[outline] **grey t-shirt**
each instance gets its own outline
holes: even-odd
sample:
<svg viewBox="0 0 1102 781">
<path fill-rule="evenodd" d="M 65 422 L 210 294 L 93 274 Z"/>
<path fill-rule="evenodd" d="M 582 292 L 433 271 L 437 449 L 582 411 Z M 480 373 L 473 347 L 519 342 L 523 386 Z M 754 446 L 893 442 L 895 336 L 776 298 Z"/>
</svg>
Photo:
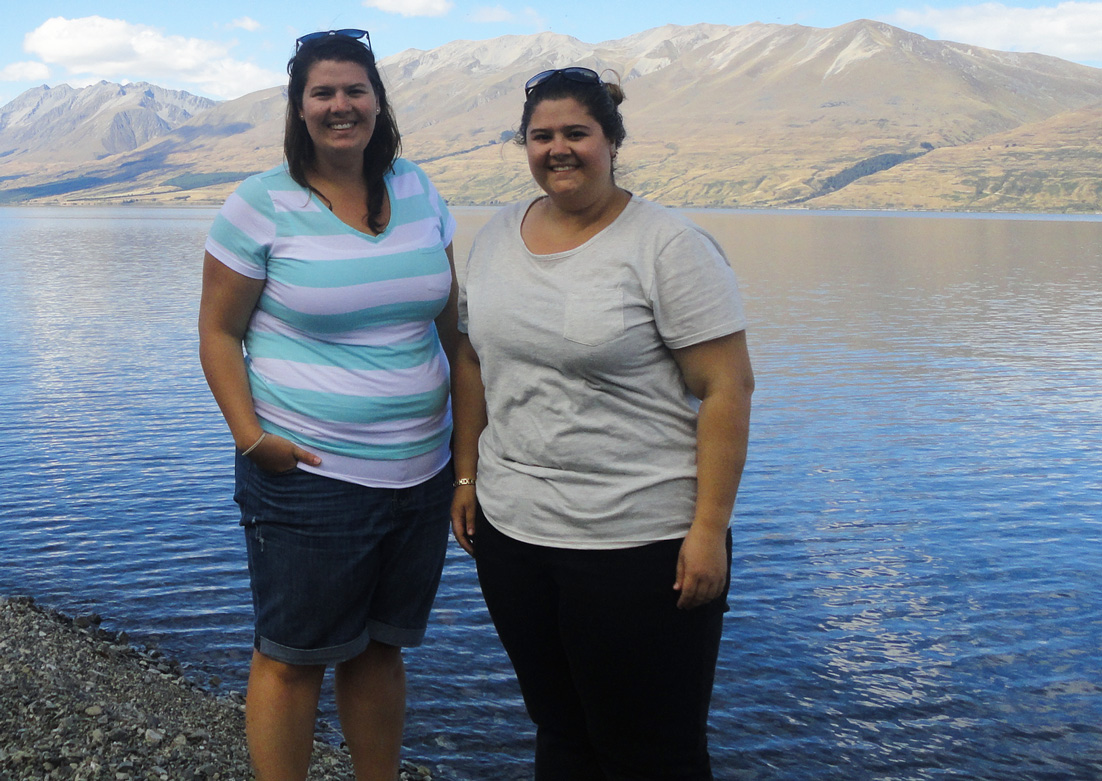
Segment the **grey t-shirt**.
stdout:
<svg viewBox="0 0 1102 781">
<path fill-rule="evenodd" d="M 635 196 L 612 224 L 577 249 L 549 255 L 533 255 L 521 239 L 520 226 L 530 203 L 514 204 L 496 215 L 476 237 L 466 266 L 460 268 L 460 329 L 467 332 L 478 355 L 486 394 L 488 425 L 480 439 L 476 494 L 488 519 L 507 535 L 532 544 L 591 549 L 623 548 L 683 536 L 692 522 L 696 490 L 695 427 L 699 402 L 688 391 L 670 351 L 744 330 L 745 322 L 736 279 L 717 244 L 707 233 L 665 208 Z"/>
</svg>

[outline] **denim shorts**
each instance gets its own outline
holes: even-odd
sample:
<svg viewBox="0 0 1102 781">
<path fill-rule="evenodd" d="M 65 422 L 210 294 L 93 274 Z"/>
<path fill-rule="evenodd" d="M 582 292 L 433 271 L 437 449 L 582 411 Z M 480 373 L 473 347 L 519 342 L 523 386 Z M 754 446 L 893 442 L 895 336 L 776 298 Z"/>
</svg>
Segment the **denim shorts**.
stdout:
<svg viewBox="0 0 1102 781">
<path fill-rule="evenodd" d="M 372 640 L 395 646 L 415 646 L 421 644 L 440 578 L 449 537 L 453 471 L 451 465 L 419 485 L 398 489 L 366 487 L 298 470 L 272 475 L 238 454 L 236 461 L 235 500 L 241 507 L 241 524 L 245 530 L 256 626 L 254 645 L 264 655 L 289 664 L 334 664 L 357 657 Z"/>
</svg>

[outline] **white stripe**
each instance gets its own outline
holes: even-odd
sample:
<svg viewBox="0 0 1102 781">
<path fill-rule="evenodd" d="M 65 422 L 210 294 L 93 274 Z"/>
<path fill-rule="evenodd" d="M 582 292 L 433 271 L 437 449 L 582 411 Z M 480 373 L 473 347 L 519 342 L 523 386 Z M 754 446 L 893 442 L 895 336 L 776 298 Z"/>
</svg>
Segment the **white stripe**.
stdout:
<svg viewBox="0 0 1102 781">
<path fill-rule="evenodd" d="M 396 198 L 401 199 L 409 198 L 423 194 L 425 190 L 421 180 L 415 171 L 410 171 L 403 174 L 391 177 L 391 186 Z"/>
<path fill-rule="evenodd" d="M 269 190 L 269 194 L 276 212 L 321 212 L 321 207 L 310 196 L 309 192 L 301 190 Z"/>
<path fill-rule="evenodd" d="M 252 358 L 250 362 L 254 370 L 267 379 L 280 386 L 297 389 L 362 397 L 395 397 L 433 391 L 447 382 L 447 371 L 438 354 L 426 364 L 409 368 L 390 370 L 351 370 L 338 367 L 307 364 L 275 358 Z"/>
<path fill-rule="evenodd" d="M 341 480 L 371 487 L 394 488 L 410 487 L 422 483 L 443 469 L 451 458 L 448 442 L 434 450 L 422 455 L 404 459 L 380 460 L 360 459 L 324 452 L 319 453 L 322 457 L 322 466 L 312 467 L 300 463 L 298 468 L 303 471 L 319 474 Z"/>
<path fill-rule="evenodd" d="M 246 261 L 212 238 L 208 236 L 205 246 L 206 251 L 210 253 L 214 258 L 235 272 L 252 279 L 263 279 L 267 276 L 265 270 L 257 267 L 254 263 Z"/>
<path fill-rule="evenodd" d="M 428 328 L 428 323 L 421 321 L 411 321 L 364 330 L 358 329 L 353 331 L 328 333 L 324 334 L 324 341 L 328 343 L 358 346 L 385 346 L 420 340 Z M 298 341 L 307 338 L 303 333 L 271 315 L 258 309 L 255 312 L 249 328 L 254 331 L 274 334 Z M 312 335 L 309 339 L 317 339 Z"/>
<path fill-rule="evenodd" d="M 316 235 L 302 235 L 279 237 L 274 241 L 271 254 L 275 257 L 314 261 L 342 260 L 355 259 L 431 249 L 439 245 L 441 238 L 437 219 L 428 217 L 414 222 L 396 226 L 381 239 L 375 240 L 365 234 L 339 233 Z"/>
<path fill-rule="evenodd" d="M 362 424 L 330 422 L 282 409 L 261 401 L 255 401 L 255 410 L 260 417 L 286 429 L 327 442 L 370 442 L 372 447 L 385 447 L 389 445 L 406 446 L 412 441 L 437 435 L 445 426 L 449 414 L 447 409 L 438 414 L 429 417 L 393 420 Z"/>
<path fill-rule="evenodd" d="M 411 251 L 432 249 L 440 244 L 441 240 L 439 221 L 433 217 L 426 217 L 419 220 L 397 226 L 386 237 L 387 248 L 393 252 Z"/>
<path fill-rule="evenodd" d="M 322 235 L 299 235 L 280 237 L 273 243 L 272 254 L 276 257 L 310 261 L 321 261 L 358 259 L 380 254 L 373 243 L 369 242 L 364 236 L 359 236 L 349 233 Z"/>
<path fill-rule="evenodd" d="M 334 288 L 321 289 L 288 285 L 270 279 L 264 293 L 275 301 L 297 312 L 308 315 L 335 315 L 358 311 L 372 307 L 401 302 L 428 301 L 438 300 L 446 296 L 452 279 L 450 271 L 416 278 L 418 284 L 410 284 L 410 277 Z"/>
<path fill-rule="evenodd" d="M 275 234 L 275 224 L 235 192 L 228 197 L 221 213 L 224 218 L 258 245 L 265 246 L 270 244 Z"/>
</svg>

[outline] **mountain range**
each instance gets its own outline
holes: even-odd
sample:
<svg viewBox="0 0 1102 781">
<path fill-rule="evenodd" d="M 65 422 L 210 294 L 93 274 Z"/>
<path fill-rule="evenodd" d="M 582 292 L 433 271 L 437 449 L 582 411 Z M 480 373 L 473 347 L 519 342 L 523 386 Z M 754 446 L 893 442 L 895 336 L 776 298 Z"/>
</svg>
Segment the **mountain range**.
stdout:
<svg viewBox="0 0 1102 781">
<path fill-rule="evenodd" d="M 408 50 L 379 61 L 403 135 L 404 156 L 421 164 L 453 205 L 509 202 L 535 192 L 521 149 L 511 142 L 523 101 L 522 83 L 538 70 L 582 64 L 620 81 L 628 98 L 622 107 L 629 136 L 618 159 L 617 181 L 629 189 L 673 206 L 1049 212 L 1102 212 L 1102 71 L 1043 55 L 1002 52 L 929 39 L 883 23 L 862 20 L 831 29 L 766 24 L 667 26 L 595 45 L 554 33 L 453 42 L 429 51 Z M 105 82 L 85 89 L 37 87 L 0 108 L 0 203 L 120 203 L 219 204 L 245 175 L 271 167 L 281 161 L 285 88 L 276 86 L 223 104 L 146 84 L 114 85 Z"/>
</svg>

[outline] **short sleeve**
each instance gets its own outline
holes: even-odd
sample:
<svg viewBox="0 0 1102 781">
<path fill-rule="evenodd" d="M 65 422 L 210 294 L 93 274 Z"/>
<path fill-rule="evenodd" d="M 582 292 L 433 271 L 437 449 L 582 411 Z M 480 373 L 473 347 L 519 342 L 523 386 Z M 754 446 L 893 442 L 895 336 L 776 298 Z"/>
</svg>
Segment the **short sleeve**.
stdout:
<svg viewBox="0 0 1102 781">
<path fill-rule="evenodd" d="M 226 201 L 216 217 L 206 240 L 205 249 L 215 258 L 231 269 L 247 277 L 263 280 L 267 275 L 267 261 L 275 236 L 274 209 L 270 195 L 258 177 L 252 177 L 244 182 Z"/>
<path fill-rule="evenodd" d="M 388 182 L 395 197 L 410 204 L 409 208 L 413 209 L 419 218 L 431 218 L 435 224 L 438 235 L 443 246 L 450 244 L 455 233 L 457 225 L 444 200 L 425 172 L 417 165 L 400 157 L 395 162 Z"/>
<path fill-rule="evenodd" d="M 709 234 L 694 226 L 687 226 L 675 234 L 659 253 L 655 263 L 652 297 L 655 322 L 665 344 L 672 349 L 687 347 L 744 330 L 746 325 L 742 301 L 735 274 L 718 244 Z"/>
<path fill-rule="evenodd" d="M 457 228 L 457 223 L 435 186 L 426 175 L 425 180 L 429 199 L 434 211 L 439 217 L 442 242 L 445 246 L 451 243 Z"/>
</svg>

